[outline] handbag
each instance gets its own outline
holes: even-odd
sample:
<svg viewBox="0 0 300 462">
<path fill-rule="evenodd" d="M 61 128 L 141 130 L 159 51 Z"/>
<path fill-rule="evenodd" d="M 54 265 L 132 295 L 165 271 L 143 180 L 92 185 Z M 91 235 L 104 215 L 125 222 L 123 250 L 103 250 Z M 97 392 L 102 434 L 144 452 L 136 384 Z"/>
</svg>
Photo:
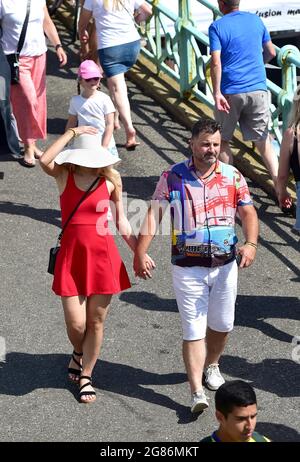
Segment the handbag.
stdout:
<svg viewBox="0 0 300 462">
<path fill-rule="evenodd" d="M 97 182 L 100 179 L 97 177 L 90 186 L 85 192 L 69 216 L 64 225 L 58 237 L 57 241 L 56 246 L 51 248 L 50 250 L 49 257 L 47 273 L 54 275 L 55 266 L 58 253 L 59 253 L 60 247 L 60 242 L 62 238 L 64 232 L 68 224 L 75 213 L 79 207 L 90 191 Z"/>
<path fill-rule="evenodd" d="M 30 6 L 31 0 L 28 0 L 27 5 L 27 10 L 25 19 L 22 28 L 16 52 L 11 54 L 6 55 L 6 58 L 11 70 L 11 84 L 18 84 L 19 82 L 19 58 L 20 52 L 24 44 L 25 37 L 28 24 L 29 20 Z"/>
</svg>

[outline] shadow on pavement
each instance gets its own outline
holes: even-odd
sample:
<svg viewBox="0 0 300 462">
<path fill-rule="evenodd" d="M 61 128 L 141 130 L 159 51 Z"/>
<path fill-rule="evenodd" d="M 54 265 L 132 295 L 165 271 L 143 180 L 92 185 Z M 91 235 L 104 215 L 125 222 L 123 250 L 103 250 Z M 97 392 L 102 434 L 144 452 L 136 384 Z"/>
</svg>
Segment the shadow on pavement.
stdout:
<svg viewBox="0 0 300 462">
<path fill-rule="evenodd" d="M 255 329 L 260 331 L 267 336 L 283 342 L 291 343 L 294 336 L 286 333 L 277 328 L 268 322 L 268 319 L 294 319 L 295 321 L 299 319 L 300 303 L 299 299 L 295 297 L 263 296 L 251 296 L 241 295 L 237 297 L 236 308 L 236 314 L 235 325 L 237 325 Z"/>
<path fill-rule="evenodd" d="M 300 377 L 300 364 L 288 359 L 269 358 L 257 363 L 249 363 L 246 359 L 225 354 L 221 359 L 220 365 L 222 372 L 229 376 L 243 380 L 250 381 L 252 386 L 256 389 L 260 389 L 276 395 L 279 397 L 294 397 L 298 396 L 296 390 L 299 389 Z"/>
<path fill-rule="evenodd" d="M 290 319 L 299 320 L 300 302 L 297 297 L 259 296 L 252 296 L 238 295 L 236 305 L 236 313 L 235 326 L 249 327 L 260 331 L 268 337 L 273 338 L 282 342 L 291 343 L 294 336 L 282 331 L 269 323 L 267 319 Z M 127 303 L 148 311 L 178 312 L 177 306 L 175 298 L 167 299 L 160 298 L 156 294 L 144 291 L 139 292 L 129 291 L 120 294 L 120 300 Z"/>
<path fill-rule="evenodd" d="M 300 434 L 295 430 L 291 428 L 281 424 L 276 424 L 265 422 L 259 422 L 256 426 L 256 431 L 264 435 L 274 442 L 300 442 Z"/>
<path fill-rule="evenodd" d="M 190 408 L 177 403 L 167 396 L 155 391 L 147 386 L 175 385 L 186 382 L 186 374 L 180 373 L 158 374 L 146 371 L 126 365 L 99 360 L 96 365 L 93 376 L 93 382 L 96 388 L 123 396 L 134 398 L 174 410 L 178 417 L 180 423 L 187 423 L 197 419 L 197 415 L 191 415 Z M 0 394 L 10 396 L 21 396 L 30 393 L 36 389 L 57 388 L 67 388 L 78 400 L 78 387 L 67 380 L 67 365 L 71 356 L 63 354 L 30 354 L 11 352 L 6 355 L 5 362 L 0 362 Z"/>
<path fill-rule="evenodd" d="M 10 202 L 0 201 L 0 213 L 4 213 L 12 215 L 20 215 L 28 217 L 38 221 L 44 222 L 59 227 L 61 226 L 61 215 L 59 210 L 47 209 L 38 209 L 29 205 L 21 203 L 16 203 Z"/>
<path fill-rule="evenodd" d="M 137 306 L 142 309 L 149 311 L 178 312 L 177 306 L 175 298 L 169 299 L 163 299 L 159 297 L 153 293 L 143 291 L 139 292 L 127 291 L 129 292 L 122 292 L 119 297 L 121 301 L 128 303 L 128 304 Z"/>
<path fill-rule="evenodd" d="M 129 198 L 133 198 L 148 201 L 146 200 L 150 200 L 154 192 L 157 183 L 160 176 L 135 177 L 131 177 L 133 176 L 127 177 L 122 177 L 123 189 L 124 193 L 128 194 Z"/>
</svg>

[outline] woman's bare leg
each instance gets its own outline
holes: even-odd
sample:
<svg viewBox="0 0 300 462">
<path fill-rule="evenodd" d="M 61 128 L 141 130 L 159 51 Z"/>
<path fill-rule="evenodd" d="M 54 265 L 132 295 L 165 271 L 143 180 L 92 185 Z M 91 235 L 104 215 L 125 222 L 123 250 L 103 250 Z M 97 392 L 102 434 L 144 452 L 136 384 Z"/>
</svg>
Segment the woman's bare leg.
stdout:
<svg viewBox="0 0 300 462">
<path fill-rule="evenodd" d="M 82 350 L 86 327 L 86 301 L 85 297 L 81 296 L 74 296 L 72 297 L 62 297 L 62 303 L 63 307 L 67 333 L 70 341 L 73 346 L 74 351 L 81 354 Z M 69 364 L 69 368 L 80 370 L 77 364 L 76 364 L 71 357 L 71 360 Z M 68 374 L 71 380 L 76 381 L 80 378 L 74 374 Z M 77 361 L 81 363 L 81 358 L 75 355 Z"/>
<path fill-rule="evenodd" d="M 104 323 L 107 315 L 109 306 L 112 296 L 110 295 L 93 295 L 87 298 L 86 315 L 86 331 L 83 344 L 82 376 L 91 376 L 95 365 L 99 355 L 103 340 Z M 81 397 L 81 401 L 93 401 L 96 397 L 93 395 L 86 395 Z M 84 388 L 84 392 L 94 391 L 92 386 L 88 386 Z M 88 382 L 88 379 L 80 379 L 80 386 L 81 386 Z"/>
<path fill-rule="evenodd" d="M 124 126 L 126 133 L 127 140 L 126 143 L 126 148 L 132 148 L 138 145 L 136 141 L 136 132 L 133 126 L 131 116 L 131 111 L 130 106 L 124 74 L 123 73 L 107 78 L 108 87 L 111 97 L 119 113 L 120 120 Z"/>
</svg>

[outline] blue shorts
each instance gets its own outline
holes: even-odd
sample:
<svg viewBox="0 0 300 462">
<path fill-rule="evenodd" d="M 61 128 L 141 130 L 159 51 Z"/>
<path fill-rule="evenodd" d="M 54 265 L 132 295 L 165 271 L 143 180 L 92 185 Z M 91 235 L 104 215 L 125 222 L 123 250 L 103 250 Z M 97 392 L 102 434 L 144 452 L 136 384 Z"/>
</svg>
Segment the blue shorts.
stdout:
<svg viewBox="0 0 300 462">
<path fill-rule="evenodd" d="M 106 77 L 112 77 L 112 76 L 127 72 L 135 63 L 137 59 L 140 49 L 140 40 L 120 45 L 99 49 L 98 52 L 100 63 L 105 73 Z"/>
</svg>

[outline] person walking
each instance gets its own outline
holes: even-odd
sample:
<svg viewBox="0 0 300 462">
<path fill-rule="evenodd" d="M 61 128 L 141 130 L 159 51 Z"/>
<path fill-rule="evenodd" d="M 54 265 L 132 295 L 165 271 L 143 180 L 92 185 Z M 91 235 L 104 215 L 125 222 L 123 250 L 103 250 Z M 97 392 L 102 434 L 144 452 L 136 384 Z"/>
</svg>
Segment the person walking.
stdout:
<svg viewBox="0 0 300 462">
<path fill-rule="evenodd" d="M 8 64 L 3 51 L 2 46 L 0 41 L 0 153 L 9 153 L 17 155 L 20 155 L 20 149 L 17 134 L 14 128 L 11 109 L 10 98 L 10 83 L 11 77 L 9 64 Z M 0 27 L 0 38 L 2 34 L 1 26 Z"/>
<path fill-rule="evenodd" d="M 219 361 L 225 347 L 228 334 L 233 328 L 235 303 L 237 291 L 237 264 L 235 258 L 238 253 L 240 259 L 239 268 L 247 267 L 252 264 L 256 254 L 258 234 L 258 220 L 245 179 L 233 166 L 218 161 L 221 139 L 221 126 L 211 119 L 201 119 L 193 126 L 190 144 L 192 155 L 188 160 L 176 164 L 162 174 L 156 187 L 152 202 L 141 228 L 135 253 L 134 268 L 136 275 L 144 279 L 151 277 L 151 271 L 146 264 L 146 254 L 164 212 L 169 204 L 172 227 L 172 267 L 173 285 L 182 324 L 183 336 L 183 358 L 192 394 L 191 411 L 198 412 L 208 407 L 208 402 L 202 387 L 202 377 L 204 372 L 206 386 L 215 391 L 224 381 L 219 370 Z M 245 243 L 236 250 L 237 237 L 235 233 L 235 214 L 239 213 L 245 238 Z"/>
<path fill-rule="evenodd" d="M 264 63 L 267 63 L 277 55 L 269 34 L 261 19 L 255 14 L 239 11 L 240 0 L 218 0 L 219 9 L 225 15 L 211 24 L 209 28 L 209 37 L 211 57 L 211 74 L 215 104 L 215 119 L 222 124 L 222 139 L 220 157 L 221 161 L 232 164 L 233 158 L 229 143 L 238 122 L 245 141 L 253 141 L 262 157 L 268 171 L 276 188 L 278 169 L 278 159 L 276 154 L 273 150 L 268 132 L 268 126 L 270 117 L 268 96 L 266 80 L 266 73 Z"/>
<path fill-rule="evenodd" d="M 218 429 L 211 435 L 201 440 L 200 442 L 271 442 L 268 438 L 255 431 L 257 419 L 257 400 L 255 392 L 252 386 L 247 382 L 240 380 L 234 380 L 227 382 L 220 386 L 215 395 L 215 406 L 216 418 L 219 424 Z"/>
<path fill-rule="evenodd" d="M 40 160 L 40 164 L 45 172 L 56 179 L 59 192 L 62 217 L 63 235 L 54 271 L 53 290 L 55 294 L 61 297 L 64 313 L 68 337 L 74 349 L 68 369 L 70 380 L 80 384 L 79 400 L 83 403 L 95 402 L 96 394 L 92 384 L 92 374 L 102 345 L 104 325 L 112 295 L 130 287 L 129 277 L 107 224 L 107 211 L 110 203 L 117 228 L 128 246 L 134 251 L 137 242 L 124 212 L 122 201 L 122 183 L 119 173 L 111 167 L 121 159 L 101 147 L 101 138 L 97 133 L 97 129 L 89 126 L 81 126 L 68 130 L 61 136 L 45 151 Z M 81 199 L 82 201 L 75 213 L 71 215 Z M 65 150 L 64 148 L 72 139 L 73 143 Z M 148 263 L 153 268 L 152 262 L 149 256 Z"/>
<path fill-rule="evenodd" d="M 81 94 L 72 97 L 70 102 L 69 111 L 69 118 L 65 129 L 74 128 L 81 125 L 90 125 L 97 128 L 101 137 L 101 143 L 102 147 L 106 148 L 113 154 L 118 155 L 113 135 L 114 127 L 114 117 L 115 109 L 110 97 L 100 90 L 100 81 L 102 74 L 98 65 L 92 60 L 85 60 L 80 65 L 78 71 L 78 80 L 79 84 L 82 88 Z"/>
<path fill-rule="evenodd" d="M 152 7 L 144 0 L 85 0 L 80 16 L 78 28 L 81 42 L 87 42 L 89 38 L 87 27 L 92 16 L 94 16 L 97 35 L 98 51 L 100 63 L 106 77 L 110 94 L 118 112 L 126 133 L 126 142 L 125 146 L 127 150 L 134 150 L 139 144 L 136 139 L 136 131 L 133 126 L 130 107 L 124 74 L 135 64 L 140 50 L 140 37 L 135 24 L 145 20 L 152 14 Z"/>
<path fill-rule="evenodd" d="M 279 169 L 277 186 L 277 190 L 279 205 L 287 214 L 288 210 L 292 216 L 296 215 L 296 221 L 294 227 L 295 234 L 300 235 L 300 88 L 299 86 L 294 96 L 288 127 L 284 132 L 280 150 Z M 296 187 L 297 203 L 296 208 L 290 195 L 287 191 L 287 182 L 288 184 L 290 170 L 292 170 Z"/>
<path fill-rule="evenodd" d="M 0 19 L 3 32 L 1 42 L 5 56 L 16 52 L 28 5 L 30 9 L 29 14 L 29 19 L 24 42 L 19 58 L 19 65 L 20 83 L 11 86 L 11 98 L 13 113 L 16 119 L 19 134 L 24 147 L 24 157 L 21 162 L 23 166 L 31 168 L 35 166 L 35 159 L 40 157 L 42 153 L 36 144 L 37 139 L 46 139 L 47 131 L 46 127 L 47 115 L 46 92 L 46 47 L 45 34 L 54 47 L 60 66 L 66 65 L 67 59 L 63 49 L 55 26 L 49 15 L 45 0 L 20 1 L 16 0 L 0 0 Z"/>
</svg>

